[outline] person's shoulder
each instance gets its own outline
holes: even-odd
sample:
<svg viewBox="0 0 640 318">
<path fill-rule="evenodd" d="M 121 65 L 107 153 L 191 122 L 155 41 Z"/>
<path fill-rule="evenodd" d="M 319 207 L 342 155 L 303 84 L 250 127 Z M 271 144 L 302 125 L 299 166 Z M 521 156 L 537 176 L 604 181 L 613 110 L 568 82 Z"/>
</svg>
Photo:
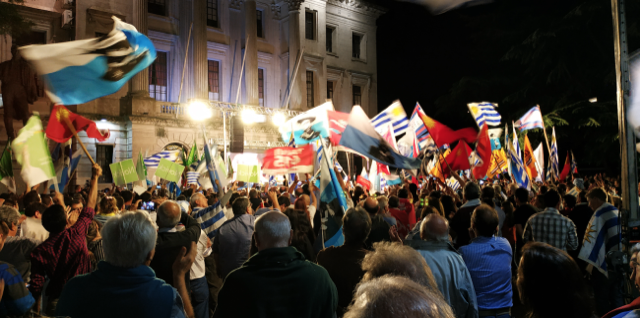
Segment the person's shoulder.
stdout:
<svg viewBox="0 0 640 318">
<path fill-rule="evenodd" d="M 316 259 L 319 262 L 317 263 L 321 263 L 326 257 L 330 257 L 331 256 L 338 251 L 338 247 L 332 246 L 330 246 L 318 252 Z"/>
</svg>

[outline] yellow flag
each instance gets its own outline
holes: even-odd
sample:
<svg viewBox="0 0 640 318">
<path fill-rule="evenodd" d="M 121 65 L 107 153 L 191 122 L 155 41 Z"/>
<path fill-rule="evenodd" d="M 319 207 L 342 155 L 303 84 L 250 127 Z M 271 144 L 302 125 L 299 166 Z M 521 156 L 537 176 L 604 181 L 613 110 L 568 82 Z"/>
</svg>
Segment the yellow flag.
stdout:
<svg viewBox="0 0 640 318">
<path fill-rule="evenodd" d="M 503 171 L 507 171 L 507 160 L 506 155 L 504 149 L 500 148 L 502 149 L 492 151 L 491 162 L 490 168 L 487 173 L 487 178 L 494 178 L 498 174 L 502 173 Z"/>
<path fill-rule="evenodd" d="M 534 180 L 538 175 L 537 171 L 535 167 L 535 159 L 531 145 L 527 135 L 525 135 L 524 142 L 524 150 L 523 163 L 530 179 L 530 180 Z"/>
<path fill-rule="evenodd" d="M 445 175 L 444 171 L 448 171 L 447 164 L 445 160 L 446 156 L 452 151 L 449 147 L 442 155 L 439 156 L 438 164 L 437 162 L 430 172 L 431 175 L 441 180 L 443 183 L 446 182 Z"/>
</svg>

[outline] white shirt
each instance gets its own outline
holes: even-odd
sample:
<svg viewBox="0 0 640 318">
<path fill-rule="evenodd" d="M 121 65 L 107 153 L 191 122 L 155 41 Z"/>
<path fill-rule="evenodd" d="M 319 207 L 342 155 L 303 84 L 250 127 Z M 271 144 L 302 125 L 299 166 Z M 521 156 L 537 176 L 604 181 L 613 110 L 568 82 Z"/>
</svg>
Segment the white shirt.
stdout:
<svg viewBox="0 0 640 318">
<path fill-rule="evenodd" d="M 197 244 L 197 248 L 198 252 L 195 260 L 190 270 L 190 279 L 192 280 L 201 278 L 205 276 L 205 265 L 204 258 L 210 255 L 212 251 L 211 247 L 207 248 L 207 240 L 208 238 L 205 232 L 201 230 L 200 236 Z"/>
<path fill-rule="evenodd" d="M 24 221 L 21 226 L 22 236 L 25 237 L 37 240 L 41 242 L 45 240 L 49 237 L 49 233 L 42 225 L 42 221 L 33 217 L 27 217 Z"/>
<path fill-rule="evenodd" d="M 313 222 L 316 211 L 316 206 L 312 205 L 309 205 L 308 208 L 309 215 L 310 217 L 310 222 L 313 229 Z"/>
</svg>

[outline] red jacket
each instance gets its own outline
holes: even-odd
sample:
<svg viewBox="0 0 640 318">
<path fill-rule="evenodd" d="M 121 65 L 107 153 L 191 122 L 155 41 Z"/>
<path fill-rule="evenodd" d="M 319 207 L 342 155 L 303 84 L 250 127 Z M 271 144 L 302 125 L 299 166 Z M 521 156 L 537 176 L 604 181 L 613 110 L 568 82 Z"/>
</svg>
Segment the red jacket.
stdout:
<svg viewBox="0 0 640 318">
<path fill-rule="evenodd" d="M 603 316 L 602 318 L 610 318 L 624 312 L 633 310 L 638 309 L 640 309 L 640 298 L 638 298 L 626 305 L 613 310 Z"/>
<path fill-rule="evenodd" d="M 405 238 L 408 233 L 415 225 L 416 221 L 415 210 L 413 204 L 412 205 L 408 199 L 400 199 L 398 208 L 390 208 L 389 213 L 397 220 L 398 224 L 398 233 L 401 238 Z"/>
</svg>

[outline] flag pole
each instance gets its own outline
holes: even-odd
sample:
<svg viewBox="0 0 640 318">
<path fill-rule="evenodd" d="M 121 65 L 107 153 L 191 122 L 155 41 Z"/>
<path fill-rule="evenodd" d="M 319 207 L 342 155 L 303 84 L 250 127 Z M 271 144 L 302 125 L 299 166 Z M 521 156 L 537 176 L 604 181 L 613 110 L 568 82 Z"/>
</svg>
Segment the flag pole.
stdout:
<svg viewBox="0 0 640 318">
<path fill-rule="evenodd" d="M 238 87 L 235 104 L 237 105 L 239 100 L 241 89 L 242 80 L 243 76 L 244 67 L 246 58 L 246 50 L 248 45 L 249 39 L 249 37 L 248 36 L 246 42 L 245 47 L 245 51 L 243 55 L 243 59 L 242 66 L 241 65 L 239 80 Z"/>
<path fill-rule="evenodd" d="M 542 118 L 543 132 L 543 133 L 548 150 L 549 156 L 551 156 L 551 150 L 546 131 L 546 127 L 544 123 L 544 118 Z M 536 106 L 542 117 L 542 114 L 539 105 L 536 105 Z"/>
<path fill-rule="evenodd" d="M 178 100 L 178 105 L 181 101 L 182 91 L 184 79 L 188 56 L 190 40 L 191 40 L 191 33 L 193 26 L 193 21 L 190 26 L 189 34 L 188 35 L 185 56 L 183 67 L 179 93 Z M 176 115 L 177 117 L 178 113 L 176 110 Z"/>
<path fill-rule="evenodd" d="M 87 156 L 90 160 L 92 164 L 93 165 L 97 164 L 89 153 L 84 144 L 79 137 L 76 130 L 69 120 L 67 111 L 64 111 L 60 113 L 61 117 L 67 126 L 71 131 L 80 145 Z M 57 189 L 57 181 L 55 184 Z"/>
</svg>

